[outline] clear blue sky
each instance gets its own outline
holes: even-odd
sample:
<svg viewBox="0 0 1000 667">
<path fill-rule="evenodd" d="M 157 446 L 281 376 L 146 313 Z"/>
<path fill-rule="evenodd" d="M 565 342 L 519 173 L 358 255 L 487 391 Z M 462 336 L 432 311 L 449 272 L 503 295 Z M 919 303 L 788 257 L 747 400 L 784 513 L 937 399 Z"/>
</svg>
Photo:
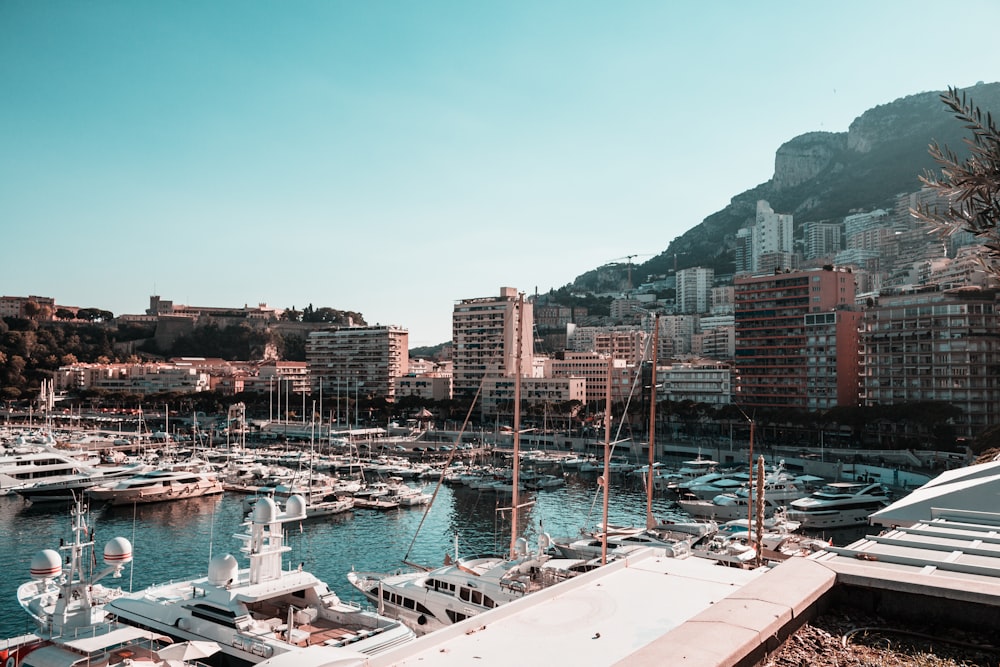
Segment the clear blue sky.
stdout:
<svg viewBox="0 0 1000 667">
<path fill-rule="evenodd" d="M 807 2 L 385 1 L 231 1 L 180 2 L 0 0 L 0 295 L 49 295 L 62 304 L 105 308 L 117 314 L 143 312 L 152 293 L 177 302 L 205 306 L 322 306 L 361 311 L 369 322 L 407 327 L 413 347 L 450 340 L 452 306 L 457 299 L 495 295 L 503 285 L 530 292 L 562 286 L 589 269 L 629 254 L 655 254 L 739 193 L 771 178 L 775 149 L 796 135 L 813 130 L 844 131 L 864 110 L 909 94 L 997 80 L 999 1 L 983 0 L 954 4 L 913 0 Z"/>
</svg>

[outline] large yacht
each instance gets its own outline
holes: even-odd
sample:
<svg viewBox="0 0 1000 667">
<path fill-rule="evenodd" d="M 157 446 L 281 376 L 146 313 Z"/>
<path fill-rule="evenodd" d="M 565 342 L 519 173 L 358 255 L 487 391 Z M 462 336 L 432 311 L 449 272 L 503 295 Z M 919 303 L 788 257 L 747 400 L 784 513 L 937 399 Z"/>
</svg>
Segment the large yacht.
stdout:
<svg viewBox="0 0 1000 667">
<path fill-rule="evenodd" d="M 219 494 L 223 493 L 223 484 L 215 472 L 191 471 L 180 469 L 158 468 L 138 473 L 131 477 L 89 488 L 84 492 L 94 500 L 107 502 L 113 505 L 126 505 L 159 502 Z"/>
<path fill-rule="evenodd" d="M 387 614 L 398 618 L 422 635 L 522 597 L 526 594 L 557 582 L 543 566 L 551 558 L 546 553 L 552 541 L 544 533 L 537 553 L 530 553 L 525 538 L 517 538 L 516 552 L 512 558 L 495 555 L 481 555 L 451 559 L 450 555 L 443 566 L 434 570 L 397 573 L 348 572 L 348 580 L 360 591 Z"/>
<path fill-rule="evenodd" d="M 29 448 L 20 448 L 16 451 L 6 450 L 0 456 L 0 495 L 8 494 L 36 483 L 58 478 L 62 479 L 76 474 L 81 467 L 95 466 L 101 461 L 97 454 L 83 453 L 78 456 L 50 447 L 34 446 Z"/>
<path fill-rule="evenodd" d="M 81 496 L 85 490 L 98 485 L 118 481 L 136 474 L 146 468 L 144 463 L 121 466 L 92 466 L 80 464 L 66 474 L 48 476 L 15 489 L 16 493 L 32 503 L 51 502 L 72 502 Z"/>
<path fill-rule="evenodd" d="M 786 513 L 788 519 L 799 523 L 802 529 L 816 529 L 833 528 L 866 524 L 871 514 L 889 505 L 890 499 L 888 490 L 880 483 L 850 482 L 833 482 L 825 485 L 809 496 L 792 501 Z"/>
<path fill-rule="evenodd" d="M 283 544 L 282 528 L 285 522 L 306 518 L 305 501 L 301 496 L 292 496 L 287 501 L 284 513 L 280 514 L 273 499 L 265 497 L 258 501 L 247 524 L 248 533 L 235 536 L 245 543 L 241 551 L 249 558 L 249 567 L 241 569 L 235 557 L 229 554 L 214 556 L 210 562 L 208 575 L 200 578 L 154 586 L 142 591 L 117 598 L 107 604 L 106 608 L 125 622 L 166 634 L 180 640 L 206 640 L 218 642 L 230 665 L 251 665 L 282 654 L 301 651 L 316 656 L 355 658 L 358 654 L 373 655 L 414 639 L 414 632 L 400 622 L 343 601 L 321 581 L 301 567 L 291 570 L 283 570 L 282 557 L 291 548 Z"/>
<path fill-rule="evenodd" d="M 71 513 L 73 537 L 68 543 L 61 541 L 60 551 L 67 552 L 65 558 L 55 549 L 40 550 L 30 561 L 30 580 L 20 586 L 17 592 L 18 601 L 35 623 L 34 632 L 4 641 L 0 653 L 6 667 L 80 667 L 84 665 L 101 665 L 107 667 L 162 667 L 169 656 L 177 656 L 178 652 L 167 648 L 172 640 L 167 636 L 121 623 L 108 614 L 104 606 L 110 599 L 123 594 L 119 587 L 105 587 L 100 581 L 106 577 L 120 577 L 124 566 L 132 561 L 132 546 L 127 539 L 118 536 L 106 543 L 103 552 L 103 568 L 99 570 L 84 505 L 78 500 Z M 200 655 L 209 655 L 219 649 L 215 644 L 200 647 Z M 182 656 L 175 667 L 187 665 Z M 176 646 L 182 652 L 188 647 Z"/>
</svg>

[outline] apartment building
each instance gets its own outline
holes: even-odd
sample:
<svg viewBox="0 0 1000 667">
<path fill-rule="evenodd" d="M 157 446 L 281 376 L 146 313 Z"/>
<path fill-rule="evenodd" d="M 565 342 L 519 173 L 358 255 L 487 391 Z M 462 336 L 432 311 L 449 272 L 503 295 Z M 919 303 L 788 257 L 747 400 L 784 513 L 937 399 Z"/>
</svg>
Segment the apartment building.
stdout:
<svg viewBox="0 0 1000 667">
<path fill-rule="evenodd" d="M 823 348 L 826 352 L 823 373 L 832 373 L 837 382 L 853 383 L 857 388 L 858 356 L 839 356 L 838 351 L 857 345 L 857 330 L 851 331 L 851 322 L 856 316 L 849 314 L 855 303 L 855 285 L 852 272 L 827 266 L 823 268 L 759 276 L 739 277 L 735 280 L 735 364 L 739 374 L 737 400 L 746 407 L 808 409 L 811 401 L 810 391 L 818 391 L 816 384 L 810 387 L 810 368 L 815 362 L 806 353 L 811 329 L 819 325 L 807 321 L 807 315 L 818 313 L 835 313 L 832 329 L 826 332 Z"/>
<path fill-rule="evenodd" d="M 570 326 L 567 347 L 567 351 L 582 352 L 589 352 L 624 360 L 631 365 L 636 365 L 646 359 L 651 333 L 633 326 L 597 327 L 578 327 Z"/>
<path fill-rule="evenodd" d="M 876 306 L 866 311 L 862 339 L 862 401 L 867 405 L 928 401 L 944 401 L 961 408 L 964 416 L 954 425 L 957 435 L 970 437 L 1000 423 L 1000 343 L 996 333 L 1000 328 L 997 299 L 999 290 L 965 287 L 943 291 L 927 288 L 880 297 Z"/>
<path fill-rule="evenodd" d="M 29 312 L 36 313 L 32 316 L 48 321 L 52 321 L 56 308 L 55 298 L 31 295 L 26 297 L 16 296 L 0 296 L 0 318 L 6 317 L 23 318 L 28 317 Z"/>
<path fill-rule="evenodd" d="M 396 378 L 408 374 L 408 330 L 393 326 L 368 326 L 335 328 L 311 332 L 306 340 L 306 357 L 314 393 L 322 392 L 324 396 L 340 395 L 349 396 L 354 395 L 383 397 L 391 401 L 395 398 Z"/>
<path fill-rule="evenodd" d="M 714 405 L 723 405 L 732 403 L 733 393 L 733 370 L 730 364 L 709 360 L 697 360 L 689 362 L 680 362 L 657 368 L 657 384 L 661 387 L 658 391 L 659 398 L 674 401 L 690 401 Z"/>
<path fill-rule="evenodd" d="M 533 308 L 531 303 L 525 301 L 515 288 L 502 286 L 499 296 L 466 299 L 456 302 L 453 312 L 453 393 L 456 399 L 470 400 L 476 396 L 484 377 L 514 377 L 518 372 L 523 376 L 531 373 L 533 349 Z M 519 353 L 521 361 L 520 369 L 517 363 Z"/>
<path fill-rule="evenodd" d="M 395 379 L 395 394 L 397 399 L 407 396 L 416 397 L 425 400 L 439 401 L 451 399 L 452 395 L 452 378 L 451 374 L 433 373 L 411 374 Z"/>
<path fill-rule="evenodd" d="M 547 406 L 555 407 L 573 401 L 585 402 L 586 392 L 586 382 L 583 378 L 569 377 L 554 377 L 550 378 L 521 378 L 521 398 L 523 407 L 538 406 L 544 409 Z M 484 383 L 481 396 L 483 415 L 513 415 L 513 410 L 516 378 L 512 377 L 487 377 Z"/>
<path fill-rule="evenodd" d="M 579 378 L 585 381 L 585 396 L 581 399 L 589 404 L 602 404 L 606 399 L 609 377 L 609 367 L 608 356 L 594 352 L 577 352 L 567 351 L 562 359 L 548 359 L 543 372 L 546 377 L 567 378 Z M 611 361 L 610 374 L 612 385 L 616 387 L 627 385 L 631 374 L 625 359 L 615 358 Z"/>
<path fill-rule="evenodd" d="M 689 314 L 709 312 L 712 305 L 711 300 L 714 277 L 714 270 L 706 267 L 693 267 L 678 271 L 676 275 L 676 296 L 677 310 L 681 313 Z"/>
<path fill-rule="evenodd" d="M 166 363 L 153 363 L 131 364 L 122 363 L 108 364 L 87 364 L 82 363 L 62 367 L 52 374 L 55 392 L 99 389 L 104 391 L 142 396 L 152 394 L 171 392 L 178 393 L 192 393 L 210 390 L 211 377 L 206 373 L 200 372 L 189 365 Z"/>
</svg>

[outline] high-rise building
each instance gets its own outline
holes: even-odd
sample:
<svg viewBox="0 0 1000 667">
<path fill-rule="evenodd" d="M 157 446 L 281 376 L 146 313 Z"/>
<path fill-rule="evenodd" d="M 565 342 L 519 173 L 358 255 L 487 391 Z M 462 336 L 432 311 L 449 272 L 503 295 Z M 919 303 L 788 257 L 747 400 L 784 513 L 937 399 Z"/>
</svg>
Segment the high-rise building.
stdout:
<svg viewBox="0 0 1000 667">
<path fill-rule="evenodd" d="M 711 307 L 712 286 L 714 279 L 714 270 L 706 267 L 693 267 L 678 271 L 676 275 L 676 296 L 678 311 L 686 314 L 710 312 Z"/>
<path fill-rule="evenodd" d="M 964 287 L 945 291 L 922 288 L 879 298 L 878 304 L 866 311 L 862 340 L 863 402 L 867 405 L 889 405 L 909 402 L 936 401 L 946 402 L 961 409 L 962 414 L 954 423 L 956 435 L 970 437 L 1000 423 L 1000 341 L 995 333 L 1000 329 L 1000 313 L 997 290 Z"/>
<path fill-rule="evenodd" d="M 752 277 L 738 277 L 735 282 L 735 364 L 739 375 L 736 399 L 745 407 L 809 409 L 810 405 L 829 402 L 830 387 L 816 383 L 819 374 L 831 374 L 837 386 L 838 404 L 856 405 L 858 392 L 857 315 L 853 311 L 855 299 L 855 285 L 851 271 L 823 268 Z M 822 351 L 822 371 L 812 370 L 819 360 L 809 357 Z M 832 313 L 830 322 L 809 316 Z M 850 398 L 850 386 L 854 386 L 854 399 Z"/>
<path fill-rule="evenodd" d="M 533 348 L 533 305 L 524 300 L 513 287 L 502 287 L 499 296 L 467 299 L 456 302 L 453 312 L 453 392 L 456 399 L 472 399 L 477 394 L 484 377 L 513 377 L 518 371 L 518 332 L 520 332 L 521 376 L 531 375 Z"/>
<path fill-rule="evenodd" d="M 803 235 L 804 255 L 806 259 L 832 258 L 838 252 L 843 249 L 843 231 L 844 225 L 840 223 L 816 222 L 806 222 L 803 226 Z"/>
<path fill-rule="evenodd" d="M 362 396 L 383 397 L 391 401 L 395 396 L 395 379 L 408 373 L 408 331 L 393 325 L 333 328 L 311 332 L 306 340 L 306 356 L 314 392 L 321 392 L 326 396 Z"/>
</svg>

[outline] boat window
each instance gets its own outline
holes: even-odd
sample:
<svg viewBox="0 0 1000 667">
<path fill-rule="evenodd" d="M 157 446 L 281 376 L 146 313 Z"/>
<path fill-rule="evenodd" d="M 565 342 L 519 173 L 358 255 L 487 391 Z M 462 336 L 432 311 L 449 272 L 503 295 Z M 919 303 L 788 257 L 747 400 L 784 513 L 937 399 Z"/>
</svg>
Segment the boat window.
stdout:
<svg viewBox="0 0 1000 667">
<path fill-rule="evenodd" d="M 465 619 L 469 617 L 468 616 L 459 612 L 450 609 L 445 611 L 452 623 L 456 623 Z"/>
<path fill-rule="evenodd" d="M 471 591 L 471 603 L 478 605 L 482 605 L 482 593 L 479 591 Z"/>
<path fill-rule="evenodd" d="M 493 608 L 497 606 L 496 602 L 491 598 L 489 596 L 483 595 L 483 605 L 487 608 Z"/>
<path fill-rule="evenodd" d="M 236 628 L 235 613 L 230 610 L 226 610 L 210 607 L 203 605 L 196 605 L 190 608 L 192 616 L 218 624 Z"/>
<path fill-rule="evenodd" d="M 433 616 L 433 614 L 430 610 L 420 603 L 416 601 L 416 611 L 422 614 L 429 615 Z"/>
<path fill-rule="evenodd" d="M 470 589 L 465 587 L 461 587 L 459 591 L 459 596 L 461 600 L 465 601 L 469 601 L 470 597 Z"/>
</svg>

